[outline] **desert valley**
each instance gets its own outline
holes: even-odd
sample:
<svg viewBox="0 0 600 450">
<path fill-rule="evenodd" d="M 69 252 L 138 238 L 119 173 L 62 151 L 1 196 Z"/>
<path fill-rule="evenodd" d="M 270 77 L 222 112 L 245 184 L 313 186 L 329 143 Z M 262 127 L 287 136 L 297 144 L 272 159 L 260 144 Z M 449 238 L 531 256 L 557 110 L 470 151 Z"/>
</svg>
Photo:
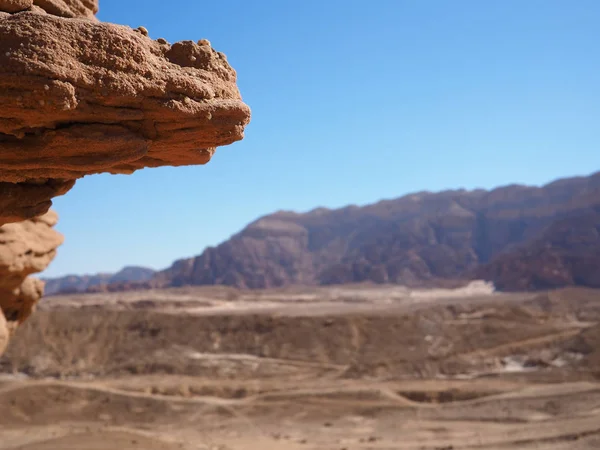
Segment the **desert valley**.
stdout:
<svg viewBox="0 0 600 450">
<path fill-rule="evenodd" d="M 584 159 L 570 148 L 597 148 L 578 127 L 595 114 L 568 102 L 580 94 L 596 106 L 582 63 L 567 58 L 590 40 L 579 8 L 514 11 L 509 7 L 437 5 L 430 11 L 410 2 L 334 5 L 301 3 L 297 10 L 257 1 L 252 7 L 183 2 L 169 9 L 157 0 L 106 3 L 109 16 L 132 24 L 131 12 L 173 36 L 195 32 L 199 23 L 232 50 L 246 73 L 244 85 L 258 105 L 257 133 L 248 156 L 221 186 L 196 184 L 197 172 L 146 180 L 140 191 L 117 186 L 115 199 L 127 206 L 102 217 L 97 204 L 66 196 L 63 204 L 71 234 L 82 232 L 76 219 L 102 222 L 84 261 L 99 269 L 108 255 L 124 267 L 120 271 L 52 276 L 45 273 L 65 242 L 51 201 L 76 189 L 98 201 L 116 179 L 106 176 L 97 191 L 81 179 L 94 174 L 129 175 L 142 169 L 205 165 L 219 148 L 242 140 L 252 114 L 238 87 L 238 73 L 208 39 L 177 41 L 151 37 L 146 26 L 116 25 L 100 20 L 98 0 L 0 0 L 0 450 L 295 450 L 591 450 L 600 448 L 600 172 L 577 172 L 560 165 Z M 185 241 L 189 252 L 162 269 L 141 267 L 102 250 L 123 246 L 123 254 L 135 254 L 129 238 L 143 229 L 153 230 L 141 249 L 146 257 L 179 241 L 177 228 L 188 222 L 202 231 L 214 210 L 247 207 L 248 198 L 262 206 L 309 199 L 314 210 L 266 208 L 225 240 L 200 249 Z M 536 148 L 530 183 L 473 188 L 475 181 L 509 168 L 511 180 L 526 163 L 526 147 Z M 354 188 L 372 184 L 396 197 L 358 204 L 345 183 Z M 321 208 L 317 196 L 335 185 L 348 207 Z M 569 137 L 566 160 L 550 154 L 555 132 Z M 406 194 L 408 184 L 392 184 L 403 176 L 420 189 L 432 184 L 443 188 Z M 582 173 L 540 183 L 555 163 L 562 173 Z M 177 213 L 171 218 L 155 197 L 163 190 Z M 560 131 L 570 117 L 544 116 L 548 111 L 576 116 L 574 129 Z M 434 181 L 434 163 L 456 177 Z M 151 220 L 136 217 L 142 202 L 151 203 Z M 298 183 L 299 161 L 316 175 Z M 233 171 L 235 159 L 222 159 L 214 170 Z M 133 226 L 112 226 L 118 216 L 131 216 Z M 519 145 L 516 151 L 502 139 L 512 130 Z M 478 138 L 490 143 L 486 151 L 468 148 Z M 396 130 L 398 124 L 421 139 L 412 140 Z M 478 171 L 486 174 L 465 185 L 462 179 Z M 394 160 L 400 142 L 413 145 Z M 383 49 L 380 54 L 369 41 L 376 34 Z M 320 152 L 329 145 L 338 156 L 327 158 Z M 553 93 L 569 92 L 566 103 Z M 279 183 L 267 181 L 283 170 Z M 546 84 L 540 101 L 533 95 Z M 227 194 L 238 203 L 224 205 Z M 80 267 L 72 253 L 70 267 Z"/>
<path fill-rule="evenodd" d="M 489 284 L 475 283 L 459 289 L 413 290 L 396 286 L 349 286 L 248 290 L 223 287 L 187 287 L 119 293 L 54 296 L 42 301 L 38 312 L 22 326 L 0 362 L 1 448 L 30 450 L 67 448 L 96 449 L 414 449 L 596 449 L 600 444 L 600 291 L 576 287 L 536 293 L 491 293 Z"/>
<path fill-rule="evenodd" d="M 571 286 L 600 287 L 600 272 L 596 269 L 600 263 L 600 172 L 587 176 L 559 179 L 540 187 L 509 185 L 490 190 L 429 192 L 421 192 L 364 206 L 350 206 L 339 209 L 317 208 L 306 213 L 281 211 L 258 218 L 220 245 L 208 248 L 195 257 L 180 259 L 164 270 L 156 271 L 141 267 L 127 267 L 115 274 L 76 275 L 46 280 L 46 294 L 81 292 L 109 292 L 194 285 L 223 285 L 241 288 L 260 289 L 298 285 L 310 286 L 363 283 L 398 284 L 415 287 L 459 285 L 475 279 L 487 280 L 501 291 L 531 291 Z"/>
</svg>

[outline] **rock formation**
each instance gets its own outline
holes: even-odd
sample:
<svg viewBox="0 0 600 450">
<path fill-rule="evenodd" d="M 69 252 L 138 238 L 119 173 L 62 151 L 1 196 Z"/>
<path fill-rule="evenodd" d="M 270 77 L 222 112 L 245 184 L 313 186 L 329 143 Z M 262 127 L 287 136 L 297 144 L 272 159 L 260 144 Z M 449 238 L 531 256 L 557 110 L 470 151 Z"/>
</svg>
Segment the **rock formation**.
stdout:
<svg viewBox="0 0 600 450">
<path fill-rule="evenodd" d="M 225 55 L 212 49 L 208 41 L 168 43 L 163 39 L 153 40 L 146 35 L 146 31 L 88 20 L 70 19 L 77 11 L 87 17 L 94 7 L 92 2 L 67 2 L 55 1 L 33 1 L 47 12 L 35 7 L 15 14 L 0 13 L 0 190 L 3 194 L 0 203 L 0 224 L 34 217 L 47 211 L 52 197 L 63 194 L 73 186 L 74 180 L 93 173 L 129 173 L 145 167 L 203 164 L 209 161 L 216 147 L 240 140 L 250 116 L 249 108 L 242 102 L 236 83 L 236 73 L 228 64 Z M 17 9 L 5 6 L 28 3 L 0 1 L 0 10 L 11 11 Z"/>
<path fill-rule="evenodd" d="M 0 0 L 0 10 L 9 13 L 15 13 L 29 10 L 38 12 L 42 11 L 58 16 L 68 18 L 86 18 L 94 20 L 98 9 L 98 0 Z"/>
<path fill-rule="evenodd" d="M 45 269 L 55 256 L 57 247 L 63 242 L 63 236 L 53 229 L 58 217 L 55 212 L 51 211 L 42 216 L 18 223 L 6 224 L 0 227 L 0 305 L 4 314 L 0 314 L 0 354 L 7 342 L 7 336 L 32 313 L 37 301 L 42 297 L 44 282 L 28 276 Z"/>
<path fill-rule="evenodd" d="M 97 0 L 0 0 L 0 225 L 32 219 L 34 224 L 47 219 L 34 219 L 48 212 L 53 197 L 64 194 L 84 175 L 99 173 L 128 174 L 145 167 L 207 164 L 217 147 L 242 139 L 244 129 L 250 118 L 250 110 L 242 101 L 236 83 L 236 74 L 223 54 L 213 49 L 206 39 L 169 44 L 165 39 L 152 40 L 143 26 L 138 29 L 98 22 L 94 16 L 98 9 Z M 10 315 L 10 302 L 2 298 L 0 304 L 5 313 Z M 39 284 L 29 282 L 22 288 L 29 292 L 39 288 Z"/>
</svg>

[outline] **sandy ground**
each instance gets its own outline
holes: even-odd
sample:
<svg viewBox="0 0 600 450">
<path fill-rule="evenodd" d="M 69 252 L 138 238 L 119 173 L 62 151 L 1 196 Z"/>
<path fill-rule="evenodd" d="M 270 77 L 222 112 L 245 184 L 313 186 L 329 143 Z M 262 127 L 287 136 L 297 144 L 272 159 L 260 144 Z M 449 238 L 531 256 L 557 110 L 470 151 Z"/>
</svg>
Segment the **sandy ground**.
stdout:
<svg viewBox="0 0 600 450">
<path fill-rule="evenodd" d="M 417 292 L 395 287 L 360 287 L 245 292 L 216 288 L 205 288 L 49 298 L 19 334 L 0 363 L 0 450 L 109 449 L 320 449 L 385 449 L 438 450 L 475 449 L 600 449 L 600 292 L 591 290 L 567 290 L 531 295 L 492 295 L 481 286 L 461 291 Z"/>
</svg>

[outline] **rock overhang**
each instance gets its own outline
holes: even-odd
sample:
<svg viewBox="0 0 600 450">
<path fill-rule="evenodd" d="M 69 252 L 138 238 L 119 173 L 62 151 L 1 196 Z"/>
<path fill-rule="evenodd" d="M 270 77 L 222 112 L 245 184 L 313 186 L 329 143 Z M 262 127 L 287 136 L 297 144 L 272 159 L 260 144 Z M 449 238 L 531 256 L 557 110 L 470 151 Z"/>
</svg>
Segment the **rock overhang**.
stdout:
<svg viewBox="0 0 600 450">
<path fill-rule="evenodd" d="M 241 140 L 251 115 L 249 107 L 243 102 L 236 84 L 237 76 L 224 54 L 213 49 L 207 40 L 178 42 L 171 45 L 165 39 L 151 40 L 143 27 L 136 29 L 97 21 L 98 0 L 0 0 L 0 355 L 17 326 L 30 315 L 43 293 L 43 282 L 28 275 L 44 270 L 54 257 L 63 237 L 53 228 L 58 218 L 54 212 L 48 212 L 53 198 L 68 192 L 80 177 L 98 173 L 129 174 L 141 168 L 207 164 L 217 147 Z"/>
<path fill-rule="evenodd" d="M 98 173 L 128 174 L 145 167 L 207 164 L 217 147 L 241 140 L 250 118 L 250 108 L 243 102 L 236 84 L 237 76 L 224 54 L 213 49 L 207 40 L 178 42 L 171 45 L 163 39 L 152 40 L 146 34 L 128 27 L 29 11 L 0 15 L 0 167 L 0 190 L 16 192 L 11 198 L 32 196 L 29 201 L 21 202 L 21 209 L 6 210 L 6 201 L 0 201 L 0 224 L 45 213 L 52 197 L 67 192 L 75 180 L 86 175 Z"/>
</svg>

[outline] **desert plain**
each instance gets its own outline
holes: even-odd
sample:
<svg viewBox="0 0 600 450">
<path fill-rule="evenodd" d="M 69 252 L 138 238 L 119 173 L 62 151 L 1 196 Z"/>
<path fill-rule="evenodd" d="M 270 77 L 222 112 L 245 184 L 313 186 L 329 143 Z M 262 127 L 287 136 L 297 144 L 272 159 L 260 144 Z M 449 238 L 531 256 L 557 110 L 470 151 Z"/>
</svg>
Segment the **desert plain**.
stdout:
<svg viewBox="0 0 600 450">
<path fill-rule="evenodd" d="M 221 287 L 191 287 L 117 293 L 53 296 L 41 301 L 37 313 L 21 327 L 0 362 L 0 450 L 108 449 L 171 450 L 307 449 L 332 450 L 597 449 L 600 442 L 600 290 L 574 288 L 538 293 L 494 293 L 487 284 L 477 282 L 459 289 L 413 290 L 397 286 L 348 286 L 260 290 L 252 291 Z"/>
</svg>

